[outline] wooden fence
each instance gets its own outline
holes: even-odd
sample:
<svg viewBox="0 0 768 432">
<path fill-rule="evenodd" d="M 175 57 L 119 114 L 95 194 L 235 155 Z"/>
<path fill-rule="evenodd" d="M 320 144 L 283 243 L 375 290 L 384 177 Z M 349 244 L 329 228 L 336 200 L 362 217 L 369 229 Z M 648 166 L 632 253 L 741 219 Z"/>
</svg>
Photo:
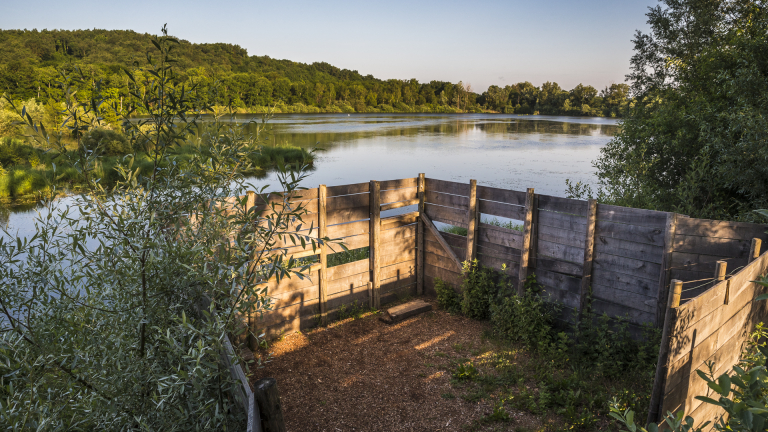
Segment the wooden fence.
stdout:
<svg viewBox="0 0 768 432">
<path fill-rule="evenodd" d="M 707 391 L 694 372 L 708 359 L 716 360 L 720 371 L 737 362 L 740 347 L 755 320 L 763 318 L 765 310 L 750 303 L 758 289 L 750 281 L 766 271 L 767 255 L 748 263 L 759 254 L 759 243 L 767 238 L 765 225 L 696 219 L 679 214 L 628 208 L 538 194 L 532 189 L 522 192 L 477 185 L 475 180 L 463 183 L 426 178 L 422 174 L 415 178 L 316 188 L 301 192 L 295 199 L 304 203 L 311 214 L 304 220 L 317 226 L 315 235 L 341 239 L 350 250 L 369 246 L 369 258 L 331 267 L 327 266 L 328 248 L 315 249 L 279 244 L 295 257 L 319 256 L 308 277 L 269 281 L 268 294 L 274 301 L 274 310 L 248 320 L 253 331 L 274 335 L 313 327 L 353 301 L 379 307 L 406 295 L 433 294 L 437 277 L 460 289 L 462 261 L 476 259 L 483 265 L 508 273 L 521 293 L 525 278 L 533 273 L 552 299 L 564 305 L 562 320 L 570 321 L 589 305 L 595 313 L 627 318 L 635 327 L 646 323 L 664 329 L 665 335 L 656 383 L 659 405 L 663 412 L 682 408 L 698 417 L 711 414 L 692 398 Z M 466 236 L 437 231 L 436 222 L 468 229 Z M 670 310 L 668 299 L 675 296 L 669 285 L 687 284 L 678 297 L 680 306 Z M 382 217 L 382 212 L 397 209 L 408 211 L 402 215 Z M 726 262 L 732 277 L 722 273 L 717 261 Z M 514 229 L 494 223 L 494 219 L 520 225 Z"/>
</svg>

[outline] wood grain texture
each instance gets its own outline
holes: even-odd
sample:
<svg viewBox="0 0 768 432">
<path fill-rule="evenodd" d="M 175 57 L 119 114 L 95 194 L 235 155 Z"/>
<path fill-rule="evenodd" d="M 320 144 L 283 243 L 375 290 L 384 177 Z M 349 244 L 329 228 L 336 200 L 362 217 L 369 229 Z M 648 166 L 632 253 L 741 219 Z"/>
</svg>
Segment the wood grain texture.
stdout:
<svg viewBox="0 0 768 432">
<path fill-rule="evenodd" d="M 344 223 L 361 220 L 369 219 L 369 206 L 363 206 L 359 207 L 349 208 L 346 209 L 329 211 L 327 215 L 327 222 L 329 225 L 334 224 Z"/>
<path fill-rule="evenodd" d="M 455 254 L 451 248 L 446 242 L 441 235 L 441 234 L 435 227 L 432 223 L 429 217 L 425 214 L 422 219 L 425 226 L 431 233 L 440 245 L 444 248 L 445 252 L 449 255 L 451 260 L 455 265 L 458 272 L 462 272 L 462 266 L 461 261 L 457 258 Z"/>
<path fill-rule="evenodd" d="M 364 193 L 368 193 L 370 189 L 370 184 L 367 182 L 361 183 L 347 185 L 343 185 L 327 187 L 327 197 L 333 197 L 343 195 L 357 194 Z"/>
<path fill-rule="evenodd" d="M 481 223 L 480 222 L 478 232 L 478 240 L 482 242 L 491 243 L 512 248 L 522 250 L 523 246 L 523 232 L 520 231 L 507 229 L 487 224 Z"/>
<path fill-rule="evenodd" d="M 370 246 L 369 258 L 370 260 L 370 270 L 371 274 L 370 279 L 372 285 L 373 301 L 374 308 L 379 309 L 380 305 L 380 238 L 381 225 L 380 216 L 380 185 L 378 181 L 371 180 L 370 185 L 370 206 L 369 210 L 370 216 L 369 234 L 370 238 L 369 242 Z"/>
<path fill-rule="evenodd" d="M 595 251 L 595 226 L 598 206 L 596 200 L 592 199 L 588 200 L 587 225 L 587 233 L 586 231 L 583 253 L 583 263 L 581 284 L 580 293 L 579 320 L 581 320 L 583 313 L 587 308 L 592 293 L 590 288 L 592 281 L 593 256 Z"/>
<path fill-rule="evenodd" d="M 560 273 L 580 278 L 583 272 L 582 267 L 583 263 L 569 262 L 546 257 L 540 255 L 537 258 L 537 266 L 536 271 L 538 275 L 539 270 L 543 270 Z"/>
<path fill-rule="evenodd" d="M 470 183 L 470 193 L 467 213 L 468 227 L 466 241 L 466 255 L 465 253 L 466 260 L 471 261 L 476 258 L 476 242 L 479 219 L 477 192 L 477 181 L 471 178 Z"/>
<path fill-rule="evenodd" d="M 428 178 L 426 178 L 426 192 L 431 191 L 444 193 L 464 196 L 469 197 L 469 185 L 465 183 L 459 183 L 450 181 L 446 181 Z"/>
<path fill-rule="evenodd" d="M 608 254 L 660 264 L 662 263 L 664 256 L 664 247 L 642 243 L 639 243 L 607 237 L 601 237 L 596 240 L 595 247 L 597 251 Z"/>
<path fill-rule="evenodd" d="M 426 203 L 425 206 L 425 214 L 428 215 L 431 220 L 433 220 L 451 225 L 468 228 L 468 224 L 466 220 L 466 212 L 462 210 L 439 206 L 434 204 Z"/>
<path fill-rule="evenodd" d="M 600 220 L 632 225 L 649 226 L 659 228 L 665 227 L 667 218 L 667 212 L 649 210 L 632 208 L 601 204 L 598 210 L 597 219 Z"/>
<path fill-rule="evenodd" d="M 425 199 L 425 174 L 421 172 L 418 176 L 417 187 L 418 211 L 417 232 L 417 264 L 417 295 L 420 295 L 424 294 L 424 249 L 425 245 L 424 226 L 421 220 L 425 210 L 424 197 Z"/>
<path fill-rule="evenodd" d="M 425 193 L 425 201 L 428 203 L 451 208 L 467 211 L 469 206 L 469 197 L 448 194 L 427 190 Z"/>
<path fill-rule="evenodd" d="M 358 194 L 354 195 L 346 195 L 327 198 L 327 202 L 326 207 L 328 212 L 345 209 L 368 206 L 370 201 L 370 194 Z"/>
<path fill-rule="evenodd" d="M 733 257 L 744 258 L 749 257 L 749 253 L 751 246 L 751 239 L 742 239 L 714 238 L 695 236 L 677 235 L 674 240 L 673 247 L 674 252 L 688 253 L 726 257 L 730 258 Z"/>
<path fill-rule="evenodd" d="M 654 227 L 630 225 L 617 223 L 598 219 L 596 225 L 596 235 L 598 239 L 607 238 L 612 238 L 634 242 L 654 245 L 664 247 L 665 227 Z"/>
<path fill-rule="evenodd" d="M 525 216 L 525 210 L 523 206 L 509 205 L 502 203 L 483 200 L 479 200 L 478 204 L 480 213 L 486 215 L 497 216 L 522 221 Z"/>
<path fill-rule="evenodd" d="M 539 240 L 542 240 L 574 247 L 579 248 L 585 248 L 585 238 L 586 231 L 581 231 L 581 232 L 541 225 L 539 226 L 538 235 Z"/>
<path fill-rule="evenodd" d="M 596 251 L 593 263 L 594 267 L 599 267 L 608 270 L 646 279 L 657 280 L 661 272 L 661 265 L 654 263 L 621 257 Z"/>
<path fill-rule="evenodd" d="M 512 205 L 521 206 L 525 205 L 526 192 L 501 189 L 487 186 L 477 186 L 477 195 L 478 199 L 499 202 Z"/>
<path fill-rule="evenodd" d="M 328 246 L 324 242 L 320 247 L 320 253 L 319 260 L 320 264 L 319 275 L 319 294 L 321 322 L 324 326 L 327 322 L 326 320 L 327 310 L 327 292 L 328 288 L 327 273 L 327 260 Z M 326 208 L 327 192 L 326 186 L 321 184 L 318 189 L 318 235 L 320 239 L 327 238 Z"/>
<path fill-rule="evenodd" d="M 356 221 L 356 222 L 327 226 L 327 235 L 333 239 L 346 237 L 356 235 L 369 234 L 369 221 Z"/>
<path fill-rule="evenodd" d="M 406 189 L 396 189 L 392 190 L 382 191 L 380 201 L 383 204 L 398 202 L 402 201 L 413 200 L 417 198 L 417 189 L 414 185 L 414 187 L 404 188 Z"/>
<path fill-rule="evenodd" d="M 546 210 L 539 208 L 539 224 L 542 226 L 546 226 L 574 231 L 578 233 L 586 233 L 586 217 L 575 215 L 564 214 Z"/>
<path fill-rule="evenodd" d="M 520 296 L 524 295 L 525 291 L 525 282 L 529 273 L 529 264 L 532 229 L 532 224 L 534 208 L 534 188 L 527 188 L 525 206 L 526 212 L 524 222 L 523 236 L 521 250 L 521 258 L 519 264 L 517 293 Z"/>
<path fill-rule="evenodd" d="M 587 202 L 579 200 L 545 195 L 539 195 L 539 209 L 544 210 L 581 216 L 586 218 L 587 212 Z"/>
<path fill-rule="evenodd" d="M 757 238 L 766 239 L 765 232 L 768 226 L 761 224 L 756 224 L 740 222 L 730 222 L 690 218 L 679 218 L 677 226 L 677 234 L 683 235 L 737 239 L 746 239 Z"/>
<path fill-rule="evenodd" d="M 584 249 L 563 245 L 542 240 L 538 241 L 538 257 L 548 257 L 576 263 L 583 263 L 584 259 Z"/>
<path fill-rule="evenodd" d="M 381 190 L 386 190 L 406 188 L 413 188 L 417 186 L 417 178 L 412 178 L 401 179 L 381 181 L 380 186 Z"/>
<path fill-rule="evenodd" d="M 402 215 L 390 216 L 385 218 L 381 218 L 382 229 L 386 230 L 387 229 L 400 226 L 416 223 L 418 220 L 419 215 L 418 211 L 413 211 Z"/>
<path fill-rule="evenodd" d="M 386 204 L 381 206 L 381 211 L 385 211 L 399 208 L 411 206 L 419 204 L 419 199 L 415 198 L 407 201 L 403 201 Z"/>
</svg>

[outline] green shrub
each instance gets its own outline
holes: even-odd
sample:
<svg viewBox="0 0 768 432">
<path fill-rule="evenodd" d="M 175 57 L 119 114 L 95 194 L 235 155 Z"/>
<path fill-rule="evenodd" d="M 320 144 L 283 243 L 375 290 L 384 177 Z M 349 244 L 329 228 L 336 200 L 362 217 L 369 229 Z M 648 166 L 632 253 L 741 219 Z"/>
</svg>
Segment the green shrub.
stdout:
<svg viewBox="0 0 768 432">
<path fill-rule="evenodd" d="M 29 146 L 24 144 L 21 140 L 8 137 L 0 139 L 0 165 L 6 168 L 23 164 L 34 154 L 34 150 Z"/>
<path fill-rule="evenodd" d="M 108 156 L 120 156 L 132 153 L 133 149 L 127 137 L 120 133 L 112 130 L 101 128 L 97 128 L 88 132 L 83 136 L 81 141 L 82 145 L 86 150 L 93 151 L 100 151 L 100 154 Z"/>
<path fill-rule="evenodd" d="M 462 302 L 461 306 L 462 314 L 468 317 L 479 320 L 488 319 L 490 316 L 490 305 L 493 298 L 495 298 L 499 289 L 498 285 L 502 282 L 498 272 L 493 269 L 482 266 L 478 264 L 477 259 L 472 262 L 464 262 L 464 267 L 462 275 Z"/>
<path fill-rule="evenodd" d="M 458 313 L 461 309 L 461 304 L 459 296 L 451 285 L 439 278 L 435 278 L 435 288 L 437 295 L 438 306 L 443 309 L 452 313 Z"/>
<path fill-rule="evenodd" d="M 500 296 L 499 301 L 490 304 L 490 316 L 494 332 L 503 339 L 522 344 L 534 349 L 555 340 L 555 319 L 560 310 L 561 306 L 554 303 L 547 302 L 542 295 L 541 286 L 536 282 L 535 275 L 531 275 L 526 282 L 526 292 L 524 296 L 510 295 Z"/>
</svg>

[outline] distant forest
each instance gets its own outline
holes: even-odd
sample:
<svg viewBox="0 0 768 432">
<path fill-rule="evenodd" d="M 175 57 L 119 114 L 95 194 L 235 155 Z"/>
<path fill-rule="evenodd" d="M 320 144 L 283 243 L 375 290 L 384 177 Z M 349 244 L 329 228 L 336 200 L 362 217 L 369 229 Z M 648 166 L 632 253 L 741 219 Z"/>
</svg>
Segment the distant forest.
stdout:
<svg viewBox="0 0 768 432">
<path fill-rule="evenodd" d="M 220 43 L 196 44 L 181 40 L 175 52 L 180 79 L 207 90 L 217 82 L 217 92 L 202 92 L 211 96 L 214 105 L 232 105 L 244 112 L 260 112 L 273 105 L 278 112 L 495 112 L 507 113 L 622 117 L 631 102 L 627 84 L 612 84 L 600 91 L 593 87 L 580 84 L 570 91 L 562 89 L 557 83 L 548 82 L 537 88 L 528 81 L 502 87 L 492 86 L 479 95 L 469 84 L 437 81 L 422 84 L 416 80 L 381 80 L 369 75 L 362 75 L 355 70 L 341 69 L 324 62 L 308 64 L 273 59 L 267 56 L 249 56 L 246 50 L 237 45 Z M 149 35 L 132 31 L 95 29 L 70 31 L 58 30 L 0 30 L 0 90 L 16 100 L 36 99 L 40 103 L 47 103 L 48 93 L 56 91 L 57 70 L 71 70 L 77 67 L 94 82 L 101 81 L 110 101 L 123 106 L 128 103 L 127 78 L 121 69 L 133 67 L 135 61 L 141 65 L 146 63 L 145 53 L 153 49 Z M 82 89 L 82 97 L 87 97 L 89 89 Z M 142 79 L 142 72 L 137 72 L 136 79 Z"/>
</svg>

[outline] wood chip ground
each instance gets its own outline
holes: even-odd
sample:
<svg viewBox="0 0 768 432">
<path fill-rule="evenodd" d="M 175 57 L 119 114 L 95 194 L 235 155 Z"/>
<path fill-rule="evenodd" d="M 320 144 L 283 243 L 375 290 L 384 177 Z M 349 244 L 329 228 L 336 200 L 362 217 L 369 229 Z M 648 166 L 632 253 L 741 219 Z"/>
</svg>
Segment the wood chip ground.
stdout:
<svg viewBox="0 0 768 432">
<path fill-rule="evenodd" d="M 375 314 L 342 321 L 304 333 L 288 335 L 270 345 L 272 360 L 264 368 L 252 370 L 252 381 L 265 377 L 276 377 L 281 395 L 288 432 L 313 431 L 416 431 L 509 430 L 530 431 L 545 430 L 544 421 L 528 413 L 508 411 L 512 421 L 501 424 L 477 424 L 478 420 L 493 412 L 490 404 L 484 400 L 470 402 L 460 397 L 460 390 L 451 385 L 451 374 L 457 361 L 476 358 L 494 349 L 492 343 L 484 341 L 483 334 L 489 324 L 435 310 L 390 326 L 382 323 Z"/>
</svg>

